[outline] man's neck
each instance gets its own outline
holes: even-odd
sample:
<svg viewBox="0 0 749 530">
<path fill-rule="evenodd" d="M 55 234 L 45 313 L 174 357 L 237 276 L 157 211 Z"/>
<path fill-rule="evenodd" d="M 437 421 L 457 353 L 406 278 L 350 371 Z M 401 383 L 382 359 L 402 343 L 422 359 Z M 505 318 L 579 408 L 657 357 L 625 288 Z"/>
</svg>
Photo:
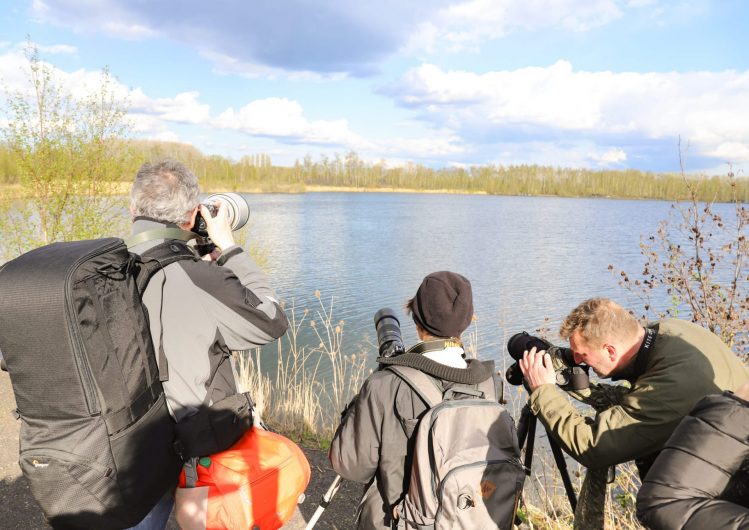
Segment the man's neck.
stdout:
<svg viewBox="0 0 749 530">
<path fill-rule="evenodd" d="M 646 332 L 643 327 L 639 327 L 638 332 L 633 342 L 631 342 L 629 347 L 624 346 L 626 349 L 621 357 L 617 372 L 621 372 L 630 369 L 633 365 L 636 359 L 637 354 L 641 347 L 646 336 Z"/>
</svg>

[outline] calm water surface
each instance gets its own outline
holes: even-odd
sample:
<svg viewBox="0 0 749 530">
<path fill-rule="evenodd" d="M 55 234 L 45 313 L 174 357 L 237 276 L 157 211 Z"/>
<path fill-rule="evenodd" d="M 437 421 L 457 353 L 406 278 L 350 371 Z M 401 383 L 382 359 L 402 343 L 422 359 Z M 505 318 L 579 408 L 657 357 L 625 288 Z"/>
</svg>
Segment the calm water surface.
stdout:
<svg viewBox="0 0 749 530">
<path fill-rule="evenodd" d="M 372 363 L 375 356 L 372 346 L 376 340 L 372 321 L 374 313 L 382 307 L 393 307 L 401 317 L 404 340 L 408 346 L 417 340 L 415 332 L 402 307 L 427 273 L 448 269 L 465 275 L 473 284 L 479 357 L 501 360 L 507 338 L 515 332 L 548 326 L 554 335 L 562 318 L 585 297 L 606 296 L 639 310 L 638 300 L 629 299 L 607 267 L 611 264 L 632 274 L 641 271 L 643 260 L 639 252 L 640 236 L 654 234 L 658 222 L 668 216 L 670 202 L 555 198 L 379 193 L 311 193 L 295 195 L 246 195 L 252 209 L 251 241 L 267 256 L 266 268 L 279 295 L 288 307 L 309 308 L 313 315 L 320 305 L 314 294 L 319 290 L 326 305 L 333 304 L 334 320 L 344 320 L 344 351 L 351 354 L 368 348 Z M 318 342 L 307 334 L 310 345 Z"/>
</svg>

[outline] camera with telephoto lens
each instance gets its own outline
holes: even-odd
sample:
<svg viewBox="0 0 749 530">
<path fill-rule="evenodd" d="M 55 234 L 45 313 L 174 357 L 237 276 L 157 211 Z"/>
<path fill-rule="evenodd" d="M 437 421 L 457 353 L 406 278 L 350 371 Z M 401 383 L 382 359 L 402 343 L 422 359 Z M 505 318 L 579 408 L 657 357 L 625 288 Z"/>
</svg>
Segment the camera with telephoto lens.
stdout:
<svg viewBox="0 0 749 530">
<path fill-rule="evenodd" d="M 405 349 L 402 339 L 399 320 L 392 309 L 388 308 L 382 308 L 374 314 L 374 324 L 376 329 L 377 335 L 379 354 L 382 357 L 392 357 L 404 353 Z"/>
<path fill-rule="evenodd" d="M 377 335 L 379 357 L 393 357 L 406 352 L 402 339 L 400 324 L 394 310 L 387 308 L 382 308 L 374 314 L 374 323 Z M 342 419 L 349 409 L 356 401 L 358 394 L 350 401 L 341 413 Z"/>
<path fill-rule="evenodd" d="M 214 218 L 219 209 L 216 203 L 219 201 L 227 205 L 227 211 L 230 225 L 232 231 L 236 231 L 242 228 L 246 224 L 249 219 L 250 213 L 250 209 L 248 204 L 242 196 L 236 193 L 227 192 L 213 194 L 207 197 L 202 203 Z M 198 211 L 192 231 L 203 238 L 208 238 L 207 226 L 205 220 Z"/>
<path fill-rule="evenodd" d="M 545 350 L 551 356 L 556 375 L 556 383 L 564 390 L 580 391 L 589 388 L 588 366 L 576 363 L 571 349 L 556 346 L 545 340 L 523 331 L 514 335 L 508 340 L 507 349 L 512 358 L 516 361 L 506 370 L 505 377 L 509 383 L 517 386 L 523 384 L 523 374 L 518 361 L 522 359 L 525 351 L 530 351 L 534 346 L 537 350 Z"/>
</svg>

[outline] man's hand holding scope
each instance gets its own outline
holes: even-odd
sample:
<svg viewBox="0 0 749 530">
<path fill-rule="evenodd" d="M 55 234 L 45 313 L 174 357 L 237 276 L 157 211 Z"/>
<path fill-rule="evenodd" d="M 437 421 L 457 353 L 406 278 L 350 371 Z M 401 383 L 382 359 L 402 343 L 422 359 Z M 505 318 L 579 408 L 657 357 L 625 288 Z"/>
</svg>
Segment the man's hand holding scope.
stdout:
<svg viewBox="0 0 749 530">
<path fill-rule="evenodd" d="M 556 375 L 551 356 L 546 350 L 539 350 L 534 346 L 530 350 L 525 350 L 523 356 L 519 361 L 520 366 L 529 389 L 532 392 L 538 387 L 545 384 L 555 384 L 557 381 Z"/>
</svg>

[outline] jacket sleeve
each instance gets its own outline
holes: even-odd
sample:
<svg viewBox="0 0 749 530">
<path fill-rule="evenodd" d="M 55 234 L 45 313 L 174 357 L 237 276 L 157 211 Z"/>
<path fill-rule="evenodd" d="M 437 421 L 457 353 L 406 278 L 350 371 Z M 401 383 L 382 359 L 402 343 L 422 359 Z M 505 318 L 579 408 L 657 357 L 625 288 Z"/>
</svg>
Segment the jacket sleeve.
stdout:
<svg viewBox="0 0 749 530">
<path fill-rule="evenodd" d="M 378 466 L 381 441 L 384 406 L 373 389 L 372 376 L 361 387 L 360 392 L 344 413 L 341 423 L 336 432 L 330 446 L 329 457 L 332 467 L 339 475 L 348 480 L 365 483 L 369 482 L 374 476 Z"/>
<path fill-rule="evenodd" d="M 637 516 L 649 528 L 660 530 L 683 528 L 689 530 L 709 528 L 736 529 L 749 527 L 749 508 L 717 498 L 725 493 L 731 479 L 749 456 L 749 403 L 727 393 L 722 395 L 711 395 L 702 399 L 676 430 L 646 476 L 637 498 Z"/>
<path fill-rule="evenodd" d="M 566 395 L 553 384 L 539 386 L 530 396 L 531 408 L 549 432 L 565 451 L 586 467 L 606 467 L 637 458 L 659 449 L 684 415 L 680 412 L 664 406 L 649 384 L 639 385 L 623 396 L 620 403 L 600 412 L 593 418 L 581 414 L 569 401 Z"/>
<path fill-rule="evenodd" d="M 599 412 L 592 418 L 583 415 L 571 405 L 565 394 L 554 385 L 541 385 L 530 395 L 530 404 L 532 409 L 550 433 L 571 456 L 587 467 L 606 467 L 648 455 L 661 449 L 679 423 L 689 412 L 698 400 L 708 394 L 719 391 L 711 376 L 705 372 L 697 372 L 692 357 L 671 357 L 656 360 L 634 383 L 631 389 L 623 391 L 615 396 L 613 406 Z"/>
<path fill-rule="evenodd" d="M 211 315 L 215 320 L 216 328 L 228 347 L 233 350 L 244 350 L 264 345 L 282 336 L 287 331 L 288 321 L 269 284 L 266 276 L 254 262 L 247 252 L 237 245 L 224 250 L 216 262 L 182 262 L 192 282 L 202 294 L 198 297 L 207 315 Z"/>
</svg>

